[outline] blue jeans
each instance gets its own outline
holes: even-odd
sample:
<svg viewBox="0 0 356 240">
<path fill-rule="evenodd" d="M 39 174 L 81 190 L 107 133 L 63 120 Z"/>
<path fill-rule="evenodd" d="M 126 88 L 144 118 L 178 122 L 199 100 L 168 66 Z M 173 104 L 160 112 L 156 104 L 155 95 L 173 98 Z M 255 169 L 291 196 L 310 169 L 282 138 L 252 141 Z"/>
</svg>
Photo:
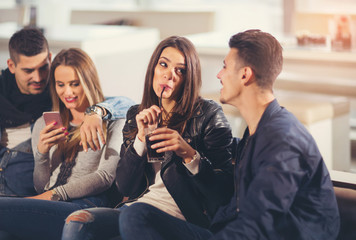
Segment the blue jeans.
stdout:
<svg viewBox="0 0 356 240">
<path fill-rule="evenodd" d="M 124 240 L 158 240 L 162 239 L 173 240 L 205 240 L 212 236 L 212 233 L 208 230 L 174 217 L 148 204 L 142 203 L 135 203 L 129 206 L 125 206 L 118 209 L 103 208 L 89 209 L 84 210 L 87 214 L 75 220 L 66 221 L 63 231 L 62 240 L 83 240 L 100 239 L 104 240 L 119 236 Z M 79 211 L 69 216 L 78 216 L 84 211 Z"/>
<path fill-rule="evenodd" d="M 119 227 L 121 236 L 123 240 L 164 240 L 205 240 L 209 238 L 213 235 L 209 230 L 179 219 L 168 214 L 150 205 L 143 203 L 136 203 L 122 211 L 119 220 Z"/>
<path fill-rule="evenodd" d="M 92 197 L 70 201 L 72 202 L 52 201 L 11 197 L 0 197 L 0 231 L 8 233 L 16 238 L 29 240 L 34 239 L 39 240 L 44 239 L 49 239 L 53 240 L 61 238 L 61 234 L 66 217 L 71 213 L 77 210 L 90 207 L 103 206 L 107 206 L 107 198 L 103 195 Z"/>
<path fill-rule="evenodd" d="M 69 216 L 67 218 L 63 229 L 62 236 L 62 240 L 68 240 L 72 239 L 79 240 L 85 240 L 98 239 L 102 240 L 109 239 L 119 236 L 118 222 L 121 211 L 125 208 L 128 208 L 125 205 L 120 208 L 116 209 L 108 208 L 94 208 L 86 209 L 74 212 Z"/>
<path fill-rule="evenodd" d="M 0 166 L 1 170 L 0 173 L 0 196 L 17 196 L 21 197 L 26 196 L 32 196 L 36 194 L 34 187 L 33 181 L 34 157 L 32 152 L 31 143 L 30 139 L 25 141 L 14 148 L 10 149 L 0 146 Z"/>
</svg>

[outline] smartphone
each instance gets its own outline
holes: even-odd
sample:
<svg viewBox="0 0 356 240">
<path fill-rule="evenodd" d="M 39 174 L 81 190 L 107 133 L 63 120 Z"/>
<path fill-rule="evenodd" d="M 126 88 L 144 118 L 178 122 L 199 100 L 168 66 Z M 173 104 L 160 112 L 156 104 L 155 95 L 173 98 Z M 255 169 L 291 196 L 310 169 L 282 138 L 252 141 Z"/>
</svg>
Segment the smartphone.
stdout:
<svg viewBox="0 0 356 240">
<path fill-rule="evenodd" d="M 59 128 L 63 127 L 63 125 L 61 117 L 59 112 L 57 111 L 53 111 L 51 112 L 44 112 L 43 115 L 44 120 L 46 125 L 53 124 L 53 122 L 57 122 L 57 125 L 55 125 L 55 128 Z"/>
</svg>

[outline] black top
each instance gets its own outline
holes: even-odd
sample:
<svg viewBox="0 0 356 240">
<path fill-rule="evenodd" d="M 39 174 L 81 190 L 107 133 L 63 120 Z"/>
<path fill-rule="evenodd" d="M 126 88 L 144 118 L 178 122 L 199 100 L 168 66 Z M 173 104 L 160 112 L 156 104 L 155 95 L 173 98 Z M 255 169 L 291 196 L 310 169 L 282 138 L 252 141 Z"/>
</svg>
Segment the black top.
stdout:
<svg viewBox="0 0 356 240">
<path fill-rule="evenodd" d="M 21 93 L 16 83 L 15 76 L 7 69 L 2 71 L 0 78 L 0 128 L 16 127 L 22 125 L 26 123 L 33 123 L 41 116 L 44 111 L 49 111 L 52 105 L 51 100 L 47 86 L 43 93 L 35 95 L 30 95 Z"/>
<path fill-rule="evenodd" d="M 232 135 L 230 126 L 220 106 L 212 100 L 202 100 L 196 106 L 192 117 L 188 120 L 182 136 L 201 156 L 199 168 L 199 172 L 193 176 L 183 164 L 183 159 L 172 152 L 166 155 L 166 159 L 161 168 L 161 178 L 171 196 L 172 196 L 187 221 L 203 227 L 209 227 L 211 217 L 214 215 L 219 205 L 226 204 L 232 195 L 233 191 L 232 158 L 231 148 L 232 142 Z M 128 110 L 126 122 L 123 131 L 124 140 L 121 151 L 121 160 L 119 161 L 117 175 L 117 185 L 120 192 L 125 196 L 132 198 L 136 198 L 148 189 L 149 185 L 153 184 L 154 178 L 154 174 L 151 163 L 147 163 L 147 155 L 140 157 L 135 151 L 133 144 L 137 128 L 135 117 L 138 112 L 138 105 L 132 107 Z"/>
</svg>

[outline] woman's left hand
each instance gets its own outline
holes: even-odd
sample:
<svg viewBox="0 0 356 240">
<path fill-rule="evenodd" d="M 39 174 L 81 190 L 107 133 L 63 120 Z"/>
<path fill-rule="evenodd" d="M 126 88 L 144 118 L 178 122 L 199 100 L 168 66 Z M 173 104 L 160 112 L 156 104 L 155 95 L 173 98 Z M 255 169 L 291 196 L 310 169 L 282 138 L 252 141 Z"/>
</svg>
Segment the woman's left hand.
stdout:
<svg viewBox="0 0 356 240">
<path fill-rule="evenodd" d="M 44 192 L 41 194 L 29 197 L 25 197 L 25 198 L 34 199 L 47 200 L 51 200 L 52 198 L 53 192 L 51 191 L 48 191 Z"/>
<path fill-rule="evenodd" d="M 177 131 L 170 129 L 166 127 L 162 127 L 155 130 L 150 138 L 151 141 L 158 140 L 163 140 L 151 146 L 158 152 L 174 151 L 178 156 L 182 157 L 185 163 L 189 163 L 193 158 L 195 154 L 195 150 L 187 143 Z"/>
</svg>

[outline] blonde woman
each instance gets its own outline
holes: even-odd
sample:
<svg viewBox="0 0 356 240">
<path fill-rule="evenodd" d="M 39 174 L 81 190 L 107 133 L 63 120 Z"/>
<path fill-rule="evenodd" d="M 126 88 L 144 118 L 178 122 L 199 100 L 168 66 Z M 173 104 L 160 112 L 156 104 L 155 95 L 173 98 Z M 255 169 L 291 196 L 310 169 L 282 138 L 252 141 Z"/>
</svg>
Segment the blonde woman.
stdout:
<svg viewBox="0 0 356 240">
<path fill-rule="evenodd" d="M 124 119 L 103 122 L 103 127 L 106 137 L 106 144 L 96 151 L 90 149 L 85 152 L 79 144 L 81 140 L 79 127 L 83 121 L 86 108 L 104 100 L 95 66 L 89 56 L 81 50 L 72 48 L 67 50 L 62 50 L 54 59 L 51 67 L 49 88 L 51 93 L 54 111 L 59 111 L 63 126 L 58 128 L 58 121 L 51 122 L 47 126 L 42 116 L 35 124 L 32 135 L 32 146 L 35 160 L 34 179 L 35 188 L 39 195 L 27 198 L 0 198 L 0 230 L 7 232 L 16 237 L 28 239 L 60 239 L 62 229 L 65 218 L 72 212 L 84 208 L 110 206 L 108 194 L 115 178 L 116 167 L 120 158 L 117 149 L 122 143 L 122 128 L 125 123 Z"/>
</svg>

